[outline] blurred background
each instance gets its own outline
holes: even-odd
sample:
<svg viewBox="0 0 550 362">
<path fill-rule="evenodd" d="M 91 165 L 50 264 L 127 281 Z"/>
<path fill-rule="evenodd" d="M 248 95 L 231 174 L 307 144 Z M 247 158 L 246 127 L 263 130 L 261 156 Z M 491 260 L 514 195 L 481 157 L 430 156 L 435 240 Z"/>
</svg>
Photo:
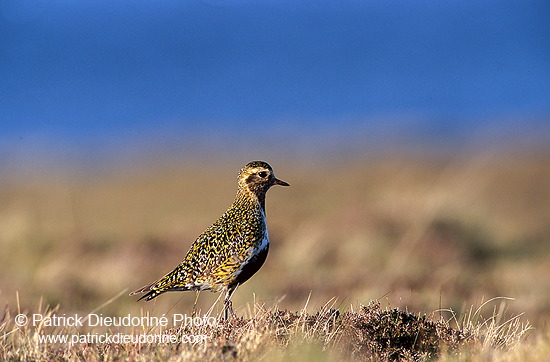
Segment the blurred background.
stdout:
<svg viewBox="0 0 550 362">
<path fill-rule="evenodd" d="M 428 314 L 442 307 L 462 311 L 493 297 L 512 297 L 510 313 L 522 313 L 534 326 L 546 326 L 550 318 L 550 35 L 548 1 L 329 1 L 73 1 L 0 0 L 0 301 L 14 307 L 18 292 L 21 306 L 34 310 L 42 302 L 70 311 L 88 312 L 126 289 L 127 293 L 163 275 L 179 263 L 196 237 L 229 206 L 235 193 L 237 172 L 248 160 L 263 159 L 272 164 L 277 176 L 293 186 L 271 190 L 266 205 L 272 245 L 265 267 L 235 294 L 234 306 L 241 315 L 253 301 L 298 310 L 309 300 L 313 312 L 332 298 L 343 308 L 381 298 L 386 304 Z M 172 293 L 142 305 L 124 294 L 106 307 L 105 313 L 126 315 L 144 309 L 162 314 L 171 308 L 190 314 L 194 293 Z M 217 295 L 202 293 L 199 307 L 208 309 Z"/>
</svg>

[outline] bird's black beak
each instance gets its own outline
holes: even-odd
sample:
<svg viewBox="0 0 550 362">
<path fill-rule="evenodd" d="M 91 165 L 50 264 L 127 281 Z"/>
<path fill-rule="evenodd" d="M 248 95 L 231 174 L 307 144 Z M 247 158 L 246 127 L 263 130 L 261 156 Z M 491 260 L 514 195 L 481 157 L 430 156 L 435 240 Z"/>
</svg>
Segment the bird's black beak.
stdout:
<svg viewBox="0 0 550 362">
<path fill-rule="evenodd" d="M 287 182 L 280 180 L 276 178 L 274 178 L 273 183 L 274 185 L 289 186 L 290 186 Z"/>
</svg>

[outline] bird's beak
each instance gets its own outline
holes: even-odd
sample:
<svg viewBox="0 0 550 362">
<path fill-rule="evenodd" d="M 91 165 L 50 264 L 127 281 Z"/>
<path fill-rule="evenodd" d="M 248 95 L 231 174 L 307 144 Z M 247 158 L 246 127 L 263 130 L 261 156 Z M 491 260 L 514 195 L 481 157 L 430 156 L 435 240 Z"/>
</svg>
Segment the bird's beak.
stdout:
<svg viewBox="0 0 550 362">
<path fill-rule="evenodd" d="M 287 182 L 280 180 L 276 178 L 274 178 L 273 183 L 274 185 L 289 186 L 290 186 Z"/>
</svg>

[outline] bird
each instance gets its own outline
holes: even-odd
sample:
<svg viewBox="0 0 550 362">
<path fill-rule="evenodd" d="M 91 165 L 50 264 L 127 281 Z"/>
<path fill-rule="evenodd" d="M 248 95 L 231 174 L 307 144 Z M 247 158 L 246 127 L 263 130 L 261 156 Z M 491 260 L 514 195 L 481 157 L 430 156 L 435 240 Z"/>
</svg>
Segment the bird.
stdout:
<svg viewBox="0 0 550 362">
<path fill-rule="evenodd" d="M 154 282 L 134 291 L 130 295 L 145 293 L 139 300 L 149 301 L 168 291 L 199 291 L 206 290 L 225 293 L 223 308 L 223 318 L 228 321 L 229 315 L 235 316 L 232 307 L 231 297 L 236 288 L 245 282 L 259 270 L 266 260 L 270 243 L 266 221 L 265 204 L 266 193 L 273 185 L 290 186 L 287 182 L 277 179 L 271 166 L 263 161 L 253 161 L 246 164 L 238 173 L 238 189 L 235 199 L 226 212 L 222 215 L 195 240 L 181 263 L 173 270 Z"/>
</svg>

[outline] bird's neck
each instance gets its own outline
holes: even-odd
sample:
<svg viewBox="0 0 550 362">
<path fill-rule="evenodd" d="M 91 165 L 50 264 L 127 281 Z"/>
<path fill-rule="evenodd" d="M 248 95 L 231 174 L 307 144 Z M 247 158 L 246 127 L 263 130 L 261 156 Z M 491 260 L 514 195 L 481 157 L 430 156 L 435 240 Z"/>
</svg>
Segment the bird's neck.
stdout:
<svg viewBox="0 0 550 362">
<path fill-rule="evenodd" d="M 265 193 L 261 192 L 257 193 L 252 191 L 248 189 L 239 189 L 237 193 L 236 197 L 233 203 L 233 205 L 237 207 L 254 208 L 259 206 L 265 214 Z"/>
</svg>

